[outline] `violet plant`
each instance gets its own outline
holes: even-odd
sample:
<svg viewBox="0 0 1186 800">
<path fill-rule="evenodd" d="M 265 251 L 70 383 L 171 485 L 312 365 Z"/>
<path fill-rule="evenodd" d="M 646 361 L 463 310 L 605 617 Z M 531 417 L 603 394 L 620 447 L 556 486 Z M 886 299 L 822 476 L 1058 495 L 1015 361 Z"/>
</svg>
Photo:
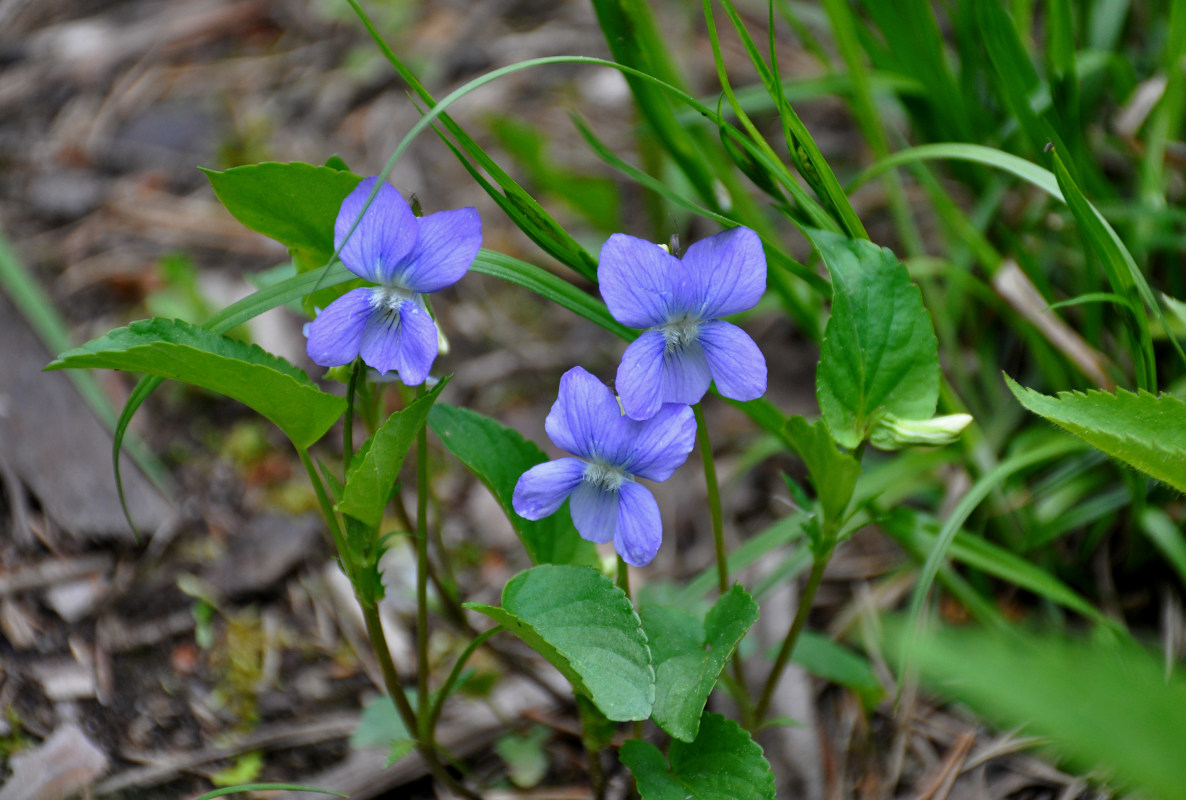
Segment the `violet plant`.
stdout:
<svg viewBox="0 0 1186 800">
<path fill-rule="evenodd" d="M 765 62 L 729 2 L 724 4 L 757 69 L 788 140 L 785 158 L 751 124 L 720 67 L 722 86 L 737 123 L 690 96 L 654 55 L 663 51 L 645 4 L 594 2 L 617 61 L 553 56 L 494 70 L 437 102 L 380 38 L 354 0 L 360 19 L 427 109 L 379 175 L 363 179 L 335 157 L 325 165 L 264 163 L 207 173 L 218 199 L 245 225 L 290 247 L 292 276 L 221 312 L 202 326 L 173 319 L 139 321 L 61 355 L 51 368 L 113 368 L 145 373 L 123 412 L 119 438 L 144 398 L 165 378 L 185 381 L 240 400 L 274 422 L 292 441 L 316 493 L 342 569 L 351 581 L 402 730 L 391 733 L 393 759 L 417 749 L 437 780 L 463 796 L 478 797 L 483 788 L 449 762 L 436 741 L 436 725 L 471 655 L 498 634 L 516 634 L 570 681 L 578 703 L 594 793 L 605 796 L 603 751 L 613 743 L 617 723 L 634 722 L 628 740 L 616 747 L 643 800 L 680 796 L 766 800 L 775 796 L 775 779 L 755 737 L 769 724 L 777 687 L 807 627 L 815 595 L 833 554 L 856 530 L 893 510 L 879 509 L 864 455 L 870 445 L 886 453 L 956 443 L 973 419 L 944 383 L 935 328 L 918 287 L 896 254 L 871 242 L 840 183 L 782 92 L 773 48 Z M 600 157 L 670 203 L 724 229 L 691 244 L 682 257 L 642 238 L 612 232 L 595 258 L 444 112 L 455 99 L 511 72 L 561 63 L 622 71 L 650 130 L 692 187 L 687 197 L 610 153 L 586 126 L 582 129 Z M 540 448 L 495 420 L 443 402 L 450 366 L 437 363 L 439 333 L 425 296 L 457 282 L 469 270 L 492 274 L 581 316 L 627 342 L 613 388 L 577 364 L 565 373 L 545 425 L 551 444 L 572 455 L 550 460 Z M 769 658 L 741 645 L 760 613 L 760 593 L 735 582 L 748 554 L 728 547 L 713 448 L 700 403 L 715 385 L 715 394 L 742 410 L 773 449 L 793 453 L 804 465 L 814 493 L 790 482 L 798 508 L 781 521 L 793 534 L 771 541 L 805 543 L 792 567 L 808 572 L 791 624 Z M 533 565 L 508 581 L 499 606 L 474 603 L 431 568 L 450 559 L 429 537 L 429 433 L 494 494 Z M 599 297 L 533 264 L 481 248 L 481 224 L 474 208 L 417 216 L 385 178 L 409 141 L 432 125 L 510 219 L 575 277 L 597 282 Z M 707 586 L 692 584 L 673 602 L 644 601 L 630 592 L 630 570 L 647 569 L 662 543 L 660 508 L 642 481 L 671 480 L 698 443 L 706 479 L 705 495 L 716 555 Z M 816 379 L 819 419 L 788 415 L 766 399 L 767 360 L 734 316 L 754 313 L 761 299 L 810 330 L 828 303 Z M 385 510 L 391 507 L 416 545 L 417 670 L 413 684 L 394 664 L 376 608 L 384 592 L 378 563 L 386 547 Z M 247 318 L 294 299 L 315 315 L 307 329 L 309 358 L 344 379 L 344 396 L 320 388 L 300 367 L 220 334 Z M 1130 441 L 1101 436 L 1071 404 L 1014 387 L 1021 402 L 1113 455 L 1170 482 L 1182 477 Z M 910 612 L 916 622 L 962 521 L 955 513 L 925 553 Z M 443 679 L 432 672 L 427 645 L 430 625 L 459 622 L 469 641 Z M 1111 239 L 1055 153 L 1052 179 L 1103 248 Z M 791 234 L 809 242 L 829 278 L 795 261 L 783 245 Z M 409 510 L 393 487 L 414 450 L 417 507 Z M 678 122 L 672 102 L 709 121 L 720 146 Z M 738 178 L 745 174 L 773 199 L 779 218 L 768 217 Z M 1048 581 L 1041 588 L 1051 601 L 1083 611 L 1071 589 Z M 858 687 L 875 695 L 883 689 L 868 664 L 860 661 Z M 733 698 L 733 718 L 709 710 L 718 685 Z M 435 621 L 430 613 L 430 583 L 450 613 Z M 607 565 L 594 545 L 611 545 L 620 560 Z M 384 394 L 403 406 L 382 420 Z M 475 635 L 478 614 L 496 623 Z M 705 19 L 718 50 L 710 2 Z M 340 422 L 340 447 L 327 439 Z M 356 448 L 355 424 L 368 434 Z"/>
</svg>

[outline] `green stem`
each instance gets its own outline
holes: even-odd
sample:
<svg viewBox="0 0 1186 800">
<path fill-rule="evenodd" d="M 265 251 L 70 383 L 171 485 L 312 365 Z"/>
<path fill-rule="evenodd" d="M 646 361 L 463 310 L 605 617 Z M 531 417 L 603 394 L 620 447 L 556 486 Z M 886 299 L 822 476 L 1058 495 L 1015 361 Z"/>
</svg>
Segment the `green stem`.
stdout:
<svg viewBox="0 0 1186 800">
<path fill-rule="evenodd" d="M 458 658 L 446 680 L 437 693 L 436 697 L 431 706 L 427 727 L 430 734 L 434 733 L 446 700 L 460 676 L 463 668 L 474 652 L 491 637 L 505 629 L 500 624 L 481 633 L 471 641 Z"/>
<path fill-rule="evenodd" d="M 778 654 L 755 710 L 753 718 L 756 725 L 760 725 L 764 719 L 775 691 L 800 635 L 804 628 L 816 593 L 822 580 L 824 572 L 834 551 L 830 548 L 815 559 L 812 570 L 800 601 L 795 618 Z"/>
<path fill-rule="evenodd" d="M 464 786 L 448 772 L 438 757 L 434 745 L 416 733 L 420 730 L 416 712 L 413 708 L 401 683 L 389 649 L 376 605 L 360 602 L 371 646 L 379 662 L 386 688 L 406 728 L 415 740 L 417 749 L 434 778 L 453 791 L 471 800 L 482 800 L 481 796 Z"/>
<path fill-rule="evenodd" d="M 347 408 L 343 424 L 343 468 L 348 470 L 353 457 L 353 434 L 354 412 L 356 392 L 358 382 L 362 368 L 362 363 L 360 359 L 356 359 L 352 368 L 346 394 Z"/>
<path fill-rule="evenodd" d="M 727 557 L 724 539 L 722 508 L 712 449 L 701 404 L 692 406 L 697 424 L 697 436 L 704 468 L 707 494 L 714 541 L 719 590 L 722 595 L 729 590 L 729 579 Z"/>
<path fill-rule="evenodd" d="M 428 539 L 427 522 L 428 488 L 429 479 L 428 470 L 427 426 L 420 428 L 417 441 L 417 517 L 416 521 L 417 583 L 417 633 L 418 667 L 417 678 L 419 714 L 426 722 L 429 709 L 428 687 L 429 671 L 428 628 Z M 431 747 L 432 732 L 425 729 L 421 733 Z M 419 394 L 423 394 L 424 389 L 421 385 Z"/>
<path fill-rule="evenodd" d="M 697 424 L 697 434 L 705 475 L 706 487 L 713 533 L 719 592 L 723 596 L 729 589 L 729 575 L 726 548 L 724 538 L 722 505 L 711 444 L 701 404 L 698 403 L 692 406 Z M 745 678 L 744 664 L 739 651 L 734 651 L 731 661 L 735 681 L 738 687 L 737 698 L 743 721 L 749 720 L 752 708 Z"/>
<path fill-rule="evenodd" d="M 632 598 L 629 577 L 629 566 L 619 554 L 617 560 L 617 577 L 616 581 L 617 585 L 626 595 L 632 602 Z"/>
<path fill-rule="evenodd" d="M 328 495 L 306 448 L 296 448 L 301 461 L 304 466 L 313 487 L 324 517 L 330 530 L 334 545 L 343 563 L 346 567 L 348 576 L 352 576 L 353 567 L 349 559 L 349 555 L 343 534 L 334 510 L 333 505 Z"/>
</svg>

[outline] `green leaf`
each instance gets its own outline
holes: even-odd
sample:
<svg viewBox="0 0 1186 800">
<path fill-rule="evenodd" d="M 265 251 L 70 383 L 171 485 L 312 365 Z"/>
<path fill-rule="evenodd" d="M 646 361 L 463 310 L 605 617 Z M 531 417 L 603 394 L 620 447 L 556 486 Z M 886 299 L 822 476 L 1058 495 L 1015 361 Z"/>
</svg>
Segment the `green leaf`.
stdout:
<svg viewBox="0 0 1186 800">
<path fill-rule="evenodd" d="M 506 765 L 511 782 L 518 788 L 527 789 L 536 786 L 546 775 L 550 761 L 545 746 L 551 732 L 543 726 L 535 726 L 524 735 L 511 733 L 501 737 L 495 742 L 494 749 Z"/>
<path fill-rule="evenodd" d="M 722 669 L 743 637 L 758 617 L 758 606 L 742 586 L 736 584 L 720 598 L 707 615 L 704 624 L 683 609 L 667 606 L 647 606 L 640 613 L 650 646 L 655 668 L 656 697 L 652 715 L 658 725 L 675 738 L 687 742 L 695 741 L 705 705 Z"/>
<path fill-rule="evenodd" d="M 476 412 L 442 403 L 434 407 L 428 417 L 429 426 L 444 444 L 491 492 L 500 504 L 534 564 L 556 563 L 561 564 L 596 565 L 598 561 L 596 550 L 592 543 L 580 538 L 573 524 L 566 504 L 549 517 L 536 521 L 526 520 L 515 513 L 512 506 L 512 496 L 519 477 L 531 467 L 548 460 L 542 450 L 516 432 Z"/>
<path fill-rule="evenodd" d="M 810 631 L 803 631 L 790 658 L 814 675 L 855 691 L 867 708 L 874 706 L 885 696 L 885 690 L 867 659 L 824 636 Z"/>
<path fill-rule="evenodd" d="M 338 263 L 321 272 L 296 275 L 260 290 L 225 308 L 203 323 L 202 327 L 217 334 L 224 333 L 274 307 L 299 299 L 318 286 L 329 287 L 353 280 L 355 276 Z M 164 379 L 154 376 L 145 376 L 136 384 L 125 403 L 115 426 L 113 441 L 113 470 L 117 488 L 126 518 L 134 531 L 136 527 L 129 514 L 123 489 L 119 455 L 130 424 L 137 410 Z"/>
<path fill-rule="evenodd" d="M 1186 680 L 1178 671 L 1167 677 L 1162 658 L 1143 651 L 1130 643 L 1072 642 L 1049 635 L 994 635 L 981 631 L 953 632 L 942 631 L 914 640 L 912 661 L 925 679 L 1007 729 L 1024 725 L 1024 734 L 1044 737 L 1072 766 L 1085 771 L 1106 771 L 1128 793 L 1166 800 L 1181 798 L 1186 781 L 1186 761 L 1180 757 L 1186 744 L 1186 717 L 1176 711 L 1186 706 Z"/>
<path fill-rule="evenodd" d="M 359 720 L 358 726 L 349 741 L 351 748 L 358 749 L 383 748 L 389 750 L 388 768 L 415 748 L 415 742 L 410 736 L 390 696 L 382 695 L 366 705 Z M 415 703 L 415 692 L 409 692 L 410 702 Z"/>
<path fill-rule="evenodd" d="M 228 396 L 247 405 L 279 426 L 298 448 L 307 448 L 319 439 L 346 410 L 345 399 L 318 390 L 303 371 L 284 360 L 260 349 L 178 320 L 153 319 L 135 322 L 61 355 L 45 369 L 89 367 L 127 370 L 185 382 Z"/>
<path fill-rule="evenodd" d="M 645 633 L 628 597 L 605 576 L 593 568 L 562 565 L 540 565 L 513 577 L 504 588 L 501 608 L 470 602 L 464 605 L 494 619 L 541 654 L 568 679 L 576 691 L 591 699 L 606 717 L 615 721 L 643 720 L 649 716 L 655 697 L 655 678 Z"/>
<path fill-rule="evenodd" d="M 404 459 L 426 422 L 430 409 L 448 381 L 445 377 L 430 391 L 417 398 L 404 409 L 391 415 L 359 451 L 347 474 L 338 510 L 356 519 L 372 529 L 378 528 L 385 507 L 389 499 Z"/>
<path fill-rule="evenodd" d="M 823 514 L 825 528 L 835 528 L 841 524 L 857 481 L 861 473 L 860 463 L 850 455 L 840 452 L 822 420 L 811 423 L 801 416 L 792 416 L 787 421 L 783 430 L 785 438 L 789 441 L 805 464 L 815 486 Z"/>
<path fill-rule="evenodd" d="M 817 377 L 817 394 L 823 418 L 837 443 L 853 449 L 870 436 L 881 415 L 887 412 L 901 419 L 928 419 L 936 412 L 940 376 L 937 339 L 919 290 L 892 252 L 866 241 L 851 240 L 825 231 L 809 230 L 805 232 L 819 252 L 831 276 L 833 288 L 832 311 L 825 331 Z M 881 447 L 889 444 L 874 434 L 873 443 Z"/>
<path fill-rule="evenodd" d="M 705 714 L 695 742 L 672 741 L 667 758 L 652 744 L 636 738 L 625 742 L 620 750 L 620 759 L 630 770 L 636 781 L 642 800 L 773 800 L 775 793 L 774 777 L 759 745 L 751 739 L 750 734 L 734 722 L 719 714 Z"/>
<path fill-rule="evenodd" d="M 288 163 L 266 162 L 219 171 L 204 170 L 218 198 L 232 215 L 248 228 L 278 241 L 288 248 L 298 273 L 313 270 L 329 264 L 334 254 L 334 226 L 342 202 L 356 187 L 362 178 L 335 164 L 319 166 L 298 162 Z M 348 289 L 363 282 L 353 280 L 350 285 L 335 287 L 322 286 L 302 301 L 306 312 L 312 315 L 314 307 L 324 308 Z"/>
<path fill-rule="evenodd" d="M 1006 376 L 1009 388 L 1023 406 L 1074 434 L 1096 448 L 1181 491 L 1186 491 L 1186 402 L 1168 394 L 1156 395 L 1143 391 L 1135 394 L 1122 389 L 1115 394 L 1094 390 L 1087 392 L 1061 392 L 1054 398 L 1020 386 Z"/>
<path fill-rule="evenodd" d="M 289 163 L 267 162 L 218 171 L 203 169 L 220 201 L 235 218 L 247 227 L 288 246 L 299 272 L 323 266 L 330 261 L 334 251 L 334 226 L 342 202 L 356 187 L 362 178 L 336 166 L 319 166 L 298 162 Z"/>
</svg>

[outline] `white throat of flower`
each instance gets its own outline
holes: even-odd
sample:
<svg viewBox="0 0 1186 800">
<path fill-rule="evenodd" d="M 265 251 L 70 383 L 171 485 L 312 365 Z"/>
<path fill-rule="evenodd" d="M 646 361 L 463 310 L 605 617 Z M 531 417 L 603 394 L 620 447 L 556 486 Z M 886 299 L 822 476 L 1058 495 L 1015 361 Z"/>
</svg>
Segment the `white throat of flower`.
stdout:
<svg viewBox="0 0 1186 800">
<path fill-rule="evenodd" d="M 403 303 L 410 300 L 415 302 L 417 298 L 417 293 L 399 286 L 385 285 L 372 288 L 370 300 L 372 309 L 396 314 Z"/>
<path fill-rule="evenodd" d="M 663 333 L 665 340 L 665 352 L 681 351 L 697 340 L 701 323 L 699 318 L 685 315 L 668 320 L 665 324 L 656 327 Z"/>
<path fill-rule="evenodd" d="M 583 480 L 587 481 L 606 492 L 617 492 L 622 484 L 632 479 L 631 475 L 621 468 L 596 460 L 587 463 L 583 476 Z"/>
</svg>

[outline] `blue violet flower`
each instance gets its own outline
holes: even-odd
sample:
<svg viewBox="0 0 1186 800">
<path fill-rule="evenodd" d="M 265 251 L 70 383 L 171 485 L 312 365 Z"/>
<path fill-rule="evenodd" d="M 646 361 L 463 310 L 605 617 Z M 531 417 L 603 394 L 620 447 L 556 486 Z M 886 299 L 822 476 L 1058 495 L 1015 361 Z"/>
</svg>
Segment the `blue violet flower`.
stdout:
<svg viewBox="0 0 1186 800">
<path fill-rule="evenodd" d="M 534 521 L 555 513 L 568 498 L 574 527 L 583 538 L 600 544 L 612 540 L 615 550 L 632 566 L 646 566 L 654 557 L 661 543 L 662 527 L 658 505 L 651 491 L 636 482 L 635 477 L 664 482 L 687 459 L 695 440 L 696 422 L 688 405 L 670 404 L 662 406 L 650 419 L 640 422 L 623 416 L 617 400 L 607 386 L 581 367 L 575 367 L 562 376 L 558 398 L 546 419 L 545 429 L 553 444 L 578 457 L 562 458 L 532 467 L 521 476 L 512 495 L 515 513 Z"/>
<path fill-rule="evenodd" d="M 353 289 L 330 304 L 308 327 L 307 353 L 312 361 L 326 367 L 346 365 L 360 355 L 364 363 L 382 374 L 395 370 L 407 386 L 423 384 L 438 353 L 438 331 L 422 296 L 452 285 L 464 275 L 481 247 L 481 221 L 474 207 L 445 211 L 417 218 L 397 190 L 384 182 L 356 228 L 349 234 L 378 178 L 372 177 L 362 181 L 342 203 L 335 225 L 335 247 L 340 249 L 340 259 L 351 272 L 378 285 Z"/>
<path fill-rule="evenodd" d="M 765 290 L 766 262 L 759 236 L 749 228 L 737 227 L 692 244 L 680 260 L 658 244 L 623 234 L 613 234 L 601 249 L 598 276 L 601 293 L 612 316 L 624 325 L 647 329 L 625 351 L 617 373 L 616 384 L 626 415 L 638 421 L 652 417 L 666 403 L 698 403 L 714 380 L 721 395 L 741 401 L 759 398 L 766 390 L 767 370 L 762 352 L 743 330 L 719 318 L 754 308 Z"/>
</svg>

